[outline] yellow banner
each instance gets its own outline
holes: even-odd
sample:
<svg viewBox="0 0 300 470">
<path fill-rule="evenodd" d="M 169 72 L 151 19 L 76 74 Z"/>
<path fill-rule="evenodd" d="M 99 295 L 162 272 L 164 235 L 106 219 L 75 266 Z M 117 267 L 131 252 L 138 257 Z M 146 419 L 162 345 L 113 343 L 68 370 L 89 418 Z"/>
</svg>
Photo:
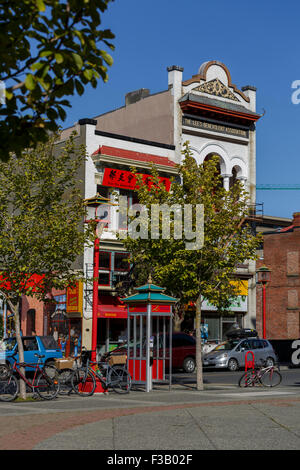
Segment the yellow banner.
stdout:
<svg viewBox="0 0 300 470">
<path fill-rule="evenodd" d="M 82 281 L 78 281 L 75 286 L 74 288 L 67 288 L 67 296 L 66 309 L 67 313 L 78 313 L 83 314 L 83 283 Z"/>
<path fill-rule="evenodd" d="M 246 280 L 239 280 L 235 281 L 231 281 L 231 284 L 235 285 L 237 289 L 237 295 L 246 296 L 248 296 L 248 281 Z"/>
</svg>

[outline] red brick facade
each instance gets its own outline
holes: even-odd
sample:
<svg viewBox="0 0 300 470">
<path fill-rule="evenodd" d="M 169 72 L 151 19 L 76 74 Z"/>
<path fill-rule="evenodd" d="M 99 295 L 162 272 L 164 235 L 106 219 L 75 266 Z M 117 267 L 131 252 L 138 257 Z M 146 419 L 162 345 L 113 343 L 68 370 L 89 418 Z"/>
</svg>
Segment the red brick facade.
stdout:
<svg viewBox="0 0 300 470">
<path fill-rule="evenodd" d="M 300 213 L 295 213 L 291 226 L 277 232 L 269 233 L 264 233 L 264 259 L 258 261 L 257 267 L 264 265 L 271 269 L 271 280 L 266 290 L 266 339 L 295 339 L 300 337 L 300 325 L 299 321 L 300 311 Z M 256 324 L 259 335 L 262 335 L 262 287 L 257 284 L 257 322 Z"/>
</svg>

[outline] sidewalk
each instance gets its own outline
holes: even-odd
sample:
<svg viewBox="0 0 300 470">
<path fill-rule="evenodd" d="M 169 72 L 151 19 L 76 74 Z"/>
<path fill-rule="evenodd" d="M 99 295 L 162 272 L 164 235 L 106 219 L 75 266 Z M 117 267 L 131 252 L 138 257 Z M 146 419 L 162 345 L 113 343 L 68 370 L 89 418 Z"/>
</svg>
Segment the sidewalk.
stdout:
<svg viewBox="0 0 300 470">
<path fill-rule="evenodd" d="M 241 389 L 235 386 L 218 385 L 206 385 L 204 391 L 197 392 L 193 386 L 173 385 L 170 393 L 167 386 L 155 386 L 153 392 L 133 391 L 128 395 L 117 395 L 112 393 L 108 396 L 100 395 L 82 398 L 73 394 L 68 397 L 62 397 L 50 402 L 40 401 L 28 403 L 0 403 L 0 450 L 17 450 L 27 449 L 44 450 L 149 450 L 153 451 L 164 450 L 176 451 L 181 450 L 242 449 L 300 449 L 300 388 L 296 386 L 280 387 L 273 389 Z"/>
</svg>

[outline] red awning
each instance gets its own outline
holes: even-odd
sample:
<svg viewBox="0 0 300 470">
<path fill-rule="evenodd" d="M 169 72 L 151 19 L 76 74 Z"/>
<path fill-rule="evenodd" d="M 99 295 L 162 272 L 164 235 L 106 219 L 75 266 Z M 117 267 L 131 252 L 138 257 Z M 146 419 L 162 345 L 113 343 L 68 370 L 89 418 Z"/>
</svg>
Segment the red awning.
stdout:
<svg viewBox="0 0 300 470">
<path fill-rule="evenodd" d="M 118 298 L 110 297 L 108 296 L 99 300 L 102 302 L 98 304 L 98 318 L 110 318 L 123 319 L 127 319 L 127 306 L 119 301 Z"/>
</svg>

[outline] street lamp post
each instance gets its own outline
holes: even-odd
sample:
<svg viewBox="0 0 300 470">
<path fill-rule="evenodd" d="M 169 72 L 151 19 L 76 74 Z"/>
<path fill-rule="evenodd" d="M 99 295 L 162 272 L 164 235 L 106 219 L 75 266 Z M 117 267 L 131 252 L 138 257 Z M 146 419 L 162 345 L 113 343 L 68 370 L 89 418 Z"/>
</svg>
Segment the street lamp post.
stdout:
<svg viewBox="0 0 300 470">
<path fill-rule="evenodd" d="M 263 339 L 266 339 L 266 289 L 267 285 L 270 281 L 271 277 L 271 270 L 265 266 L 263 266 L 257 270 L 257 283 L 262 285 L 262 307 L 263 319 L 262 323 L 263 329 Z"/>
<path fill-rule="evenodd" d="M 105 206 L 110 206 L 115 205 L 109 199 L 105 198 L 98 194 L 93 197 L 85 200 L 85 204 L 87 208 L 88 215 L 88 219 L 85 220 L 86 223 L 92 222 L 96 223 L 93 258 L 93 296 L 92 319 L 92 351 L 91 360 L 96 362 L 97 333 L 98 307 L 98 297 L 99 275 L 99 255 L 100 241 L 103 230 L 107 222 L 108 210 L 105 211 Z M 102 214 L 98 213 L 99 208 L 102 208 Z"/>
</svg>

